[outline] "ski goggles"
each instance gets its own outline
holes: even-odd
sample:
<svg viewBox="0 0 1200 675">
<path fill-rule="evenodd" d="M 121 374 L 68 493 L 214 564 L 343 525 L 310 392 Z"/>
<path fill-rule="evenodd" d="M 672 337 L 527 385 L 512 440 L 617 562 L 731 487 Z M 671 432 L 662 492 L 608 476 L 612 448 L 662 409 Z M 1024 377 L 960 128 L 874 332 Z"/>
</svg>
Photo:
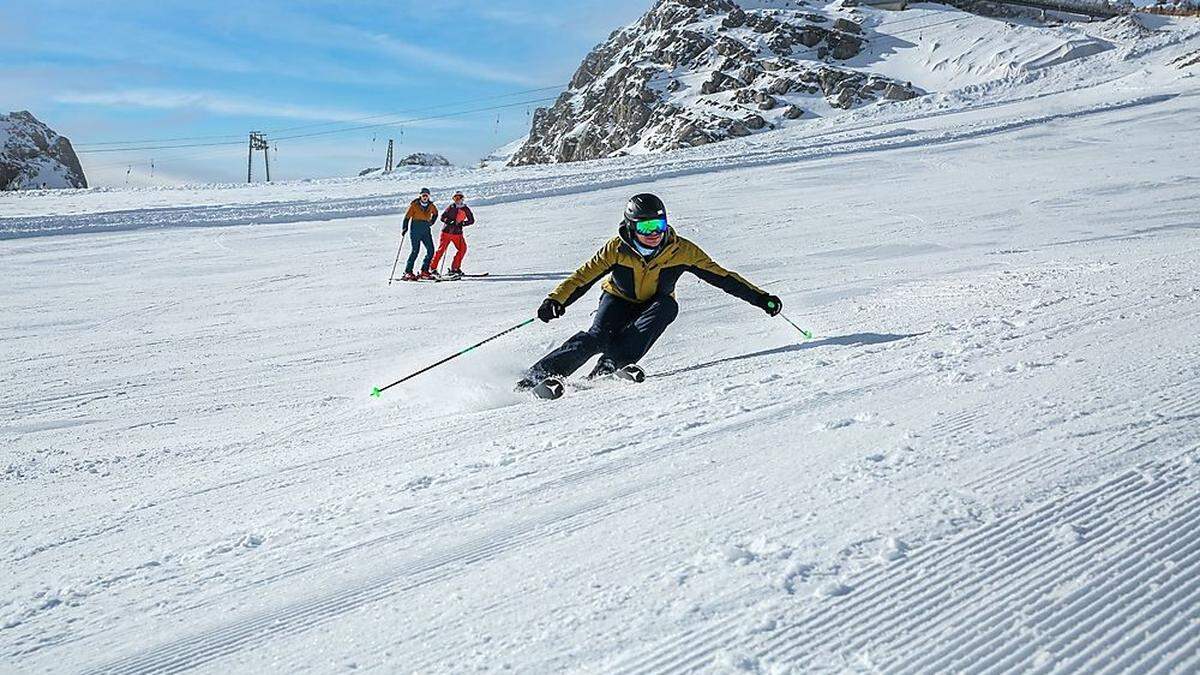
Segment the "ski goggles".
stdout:
<svg viewBox="0 0 1200 675">
<path fill-rule="evenodd" d="M 665 233 L 669 227 L 666 218 L 658 218 L 654 219 L 637 221 L 634 225 L 637 234 L 648 236 Z"/>
</svg>

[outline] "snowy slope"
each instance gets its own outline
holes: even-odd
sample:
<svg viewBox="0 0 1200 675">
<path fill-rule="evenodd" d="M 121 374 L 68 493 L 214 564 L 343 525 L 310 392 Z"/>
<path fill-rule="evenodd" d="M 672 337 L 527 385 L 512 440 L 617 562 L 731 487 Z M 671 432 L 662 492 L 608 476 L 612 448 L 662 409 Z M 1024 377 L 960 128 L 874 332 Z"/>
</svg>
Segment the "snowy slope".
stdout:
<svg viewBox="0 0 1200 675">
<path fill-rule="evenodd" d="M 1033 71 L 1098 54 L 1114 47 L 1111 42 L 1089 34 L 1086 24 L 1034 25 L 967 15 L 938 4 L 914 3 L 904 12 L 874 12 L 864 24 L 882 37 L 871 42 L 863 53 L 847 64 L 871 70 L 901 81 L 909 81 L 926 91 L 944 92 L 1017 78 Z"/>
<path fill-rule="evenodd" d="M 340 181 L 241 189 L 93 191 L 2 200 L 12 238 L 0 242 L 5 290 L 0 296 L 0 463 L 7 514 L 0 528 L 0 648 L 6 668 L 22 672 L 270 671 L 793 672 L 865 670 L 892 672 L 1194 672 L 1200 663 L 1197 520 L 1200 508 L 1200 354 L 1194 323 L 1200 312 L 1200 152 L 1178 134 L 1200 124 L 1200 79 L 1172 63 L 1200 46 L 1174 36 L 1158 49 L 1104 51 L 1105 68 L 1060 77 L 1057 66 L 1027 80 L 913 104 L 906 118 L 867 110 L 817 136 L 780 132 L 741 140 L 744 156 L 700 152 L 484 174 L 466 266 L 493 276 L 459 283 L 386 285 L 399 225 L 383 202 L 410 182 Z M 725 264 L 782 296 L 788 316 L 818 335 L 802 342 L 791 327 L 693 279 L 679 283 L 682 314 L 644 363 L 652 376 L 642 385 L 576 383 L 564 399 L 546 404 L 510 391 L 520 369 L 591 320 L 595 290 L 549 326 L 538 322 L 372 400 L 366 392 L 528 317 L 548 290 L 607 238 L 629 192 L 662 194 L 676 226 Z M 28 237 L 68 212 L 76 235 Z"/>
<path fill-rule="evenodd" d="M 499 147 L 493 150 L 480 160 L 481 167 L 496 166 L 502 166 L 508 163 L 514 153 L 524 145 L 528 136 L 522 136 Z"/>
</svg>

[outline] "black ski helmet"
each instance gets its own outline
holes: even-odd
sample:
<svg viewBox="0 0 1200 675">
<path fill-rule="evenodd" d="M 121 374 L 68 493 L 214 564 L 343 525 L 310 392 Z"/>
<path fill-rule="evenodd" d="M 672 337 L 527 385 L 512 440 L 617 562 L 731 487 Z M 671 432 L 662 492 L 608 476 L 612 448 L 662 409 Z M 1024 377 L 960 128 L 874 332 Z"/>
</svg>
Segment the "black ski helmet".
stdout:
<svg viewBox="0 0 1200 675">
<path fill-rule="evenodd" d="M 666 212 L 665 205 L 656 195 L 648 193 L 641 193 L 631 197 L 626 206 L 624 216 L 624 223 L 635 223 L 641 220 L 647 220 L 657 218 L 666 218 Z"/>
</svg>

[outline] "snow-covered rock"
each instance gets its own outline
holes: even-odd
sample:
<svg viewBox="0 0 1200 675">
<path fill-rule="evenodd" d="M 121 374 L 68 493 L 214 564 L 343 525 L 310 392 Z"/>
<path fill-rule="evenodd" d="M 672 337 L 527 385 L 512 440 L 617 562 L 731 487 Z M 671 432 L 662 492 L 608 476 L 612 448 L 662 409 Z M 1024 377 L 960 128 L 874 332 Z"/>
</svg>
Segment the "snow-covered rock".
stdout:
<svg viewBox="0 0 1200 675">
<path fill-rule="evenodd" d="M 444 157 L 438 154 L 418 152 L 408 155 L 399 161 L 398 165 L 403 166 L 450 166 L 450 162 Z"/>
<path fill-rule="evenodd" d="M 1187 16 L 1200 16 L 1200 1 L 1196 0 L 1155 0 L 1157 1 L 1143 8 L 1143 11 L 1147 11 L 1160 14 Z"/>
<path fill-rule="evenodd" d="M 794 0 L 660 0 L 638 21 L 615 32 L 585 58 L 570 83 L 551 108 L 536 111 L 528 139 L 509 161 L 513 165 L 564 162 L 691 147 L 768 130 L 814 115 L 810 111 L 844 110 L 882 99 L 905 100 L 920 94 L 908 83 L 838 64 L 859 55 L 874 35 L 852 11 L 833 5 L 819 9 Z"/>
<path fill-rule="evenodd" d="M 485 156 L 480 159 L 480 167 L 497 166 L 502 166 L 508 163 L 516 152 L 525 144 L 528 138 L 527 136 L 523 136 L 493 150 Z"/>
<path fill-rule="evenodd" d="M 87 183 L 83 170 L 69 140 L 59 135 L 27 111 L 19 111 L 0 116 L 0 190 L 10 190 L 48 188 L 86 188 Z"/>
</svg>

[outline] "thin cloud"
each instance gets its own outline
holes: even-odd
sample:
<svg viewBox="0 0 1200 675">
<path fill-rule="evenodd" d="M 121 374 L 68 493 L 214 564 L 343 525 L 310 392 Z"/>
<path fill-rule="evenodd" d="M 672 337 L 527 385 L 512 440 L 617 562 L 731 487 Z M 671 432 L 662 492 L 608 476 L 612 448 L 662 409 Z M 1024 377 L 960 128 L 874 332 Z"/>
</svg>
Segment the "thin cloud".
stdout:
<svg viewBox="0 0 1200 675">
<path fill-rule="evenodd" d="M 222 115 L 348 123 L 352 126 L 359 124 L 378 125 L 381 131 L 390 128 L 461 129 L 469 127 L 467 120 L 455 118 L 418 119 L 422 114 L 371 113 L 362 111 L 244 99 L 213 92 L 141 88 L 103 91 L 68 91 L 54 96 L 54 102 L 71 105 L 144 108 L 162 110 L 178 110 L 206 112 Z M 358 133 L 372 133 L 368 128 Z"/>
<path fill-rule="evenodd" d="M 545 83 L 523 73 L 496 67 L 488 64 L 458 57 L 443 51 L 416 46 L 386 33 L 368 31 L 346 25 L 328 24 L 318 34 L 331 35 L 335 33 L 345 40 L 339 40 L 332 46 L 351 47 L 376 53 L 381 51 L 391 56 L 418 63 L 442 72 L 454 74 L 477 80 L 526 86 L 535 86 Z"/>
<path fill-rule="evenodd" d="M 94 92 L 66 92 L 53 97 L 56 102 L 68 104 L 136 107 L 156 109 L 180 109 L 199 110 L 226 115 L 244 115 L 261 117 L 327 121 L 349 121 L 373 115 L 360 111 L 251 100 L 232 97 L 214 92 L 159 89 L 127 89 L 121 90 Z"/>
<path fill-rule="evenodd" d="M 489 7 L 479 9 L 479 18 L 483 20 L 524 27 L 533 26 L 545 28 L 570 28 L 557 18 L 555 14 L 539 10 L 528 11 L 508 8 L 502 8 Z"/>
</svg>

